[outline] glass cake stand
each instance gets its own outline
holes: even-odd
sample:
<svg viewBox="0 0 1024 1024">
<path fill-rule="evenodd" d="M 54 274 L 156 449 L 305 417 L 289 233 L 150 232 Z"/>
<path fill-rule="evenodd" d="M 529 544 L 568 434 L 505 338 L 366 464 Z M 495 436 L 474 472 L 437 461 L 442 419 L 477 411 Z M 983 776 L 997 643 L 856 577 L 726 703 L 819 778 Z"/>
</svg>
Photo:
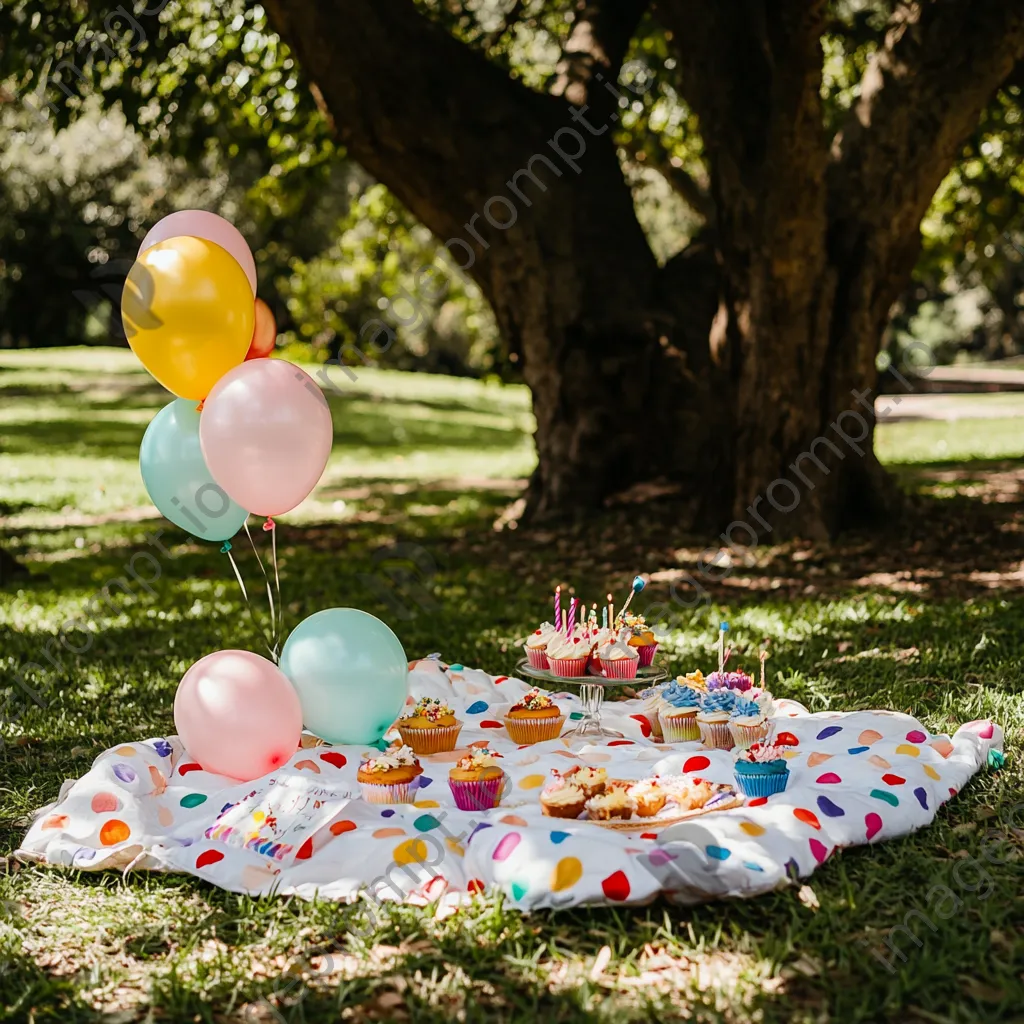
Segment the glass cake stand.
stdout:
<svg viewBox="0 0 1024 1024">
<path fill-rule="evenodd" d="M 533 668 L 525 657 L 517 664 L 517 671 L 521 676 L 564 687 L 579 687 L 583 711 L 583 716 L 575 727 L 562 735 L 568 739 L 622 739 L 622 733 L 603 726 L 601 714 L 606 688 L 628 686 L 637 689 L 643 689 L 668 678 L 669 674 L 666 670 L 654 667 L 639 668 L 635 678 L 629 680 L 611 679 L 595 674 L 589 674 L 582 677 L 561 677 L 548 670 Z"/>
</svg>

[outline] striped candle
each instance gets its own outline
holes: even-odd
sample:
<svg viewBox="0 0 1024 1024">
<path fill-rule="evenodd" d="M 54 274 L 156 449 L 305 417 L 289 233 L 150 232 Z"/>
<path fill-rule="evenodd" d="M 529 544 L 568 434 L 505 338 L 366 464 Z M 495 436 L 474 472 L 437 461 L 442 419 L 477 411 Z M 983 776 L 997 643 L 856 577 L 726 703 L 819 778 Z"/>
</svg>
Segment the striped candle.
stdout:
<svg viewBox="0 0 1024 1024">
<path fill-rule="evenodd" d="M 567 625 L 565 630 L 566 636 L 570 636 L 575 627 L 575 619 L 577 603 L 577 598 L 573 596 L 570 602 Z"/>
<path fill-rule="evenodd" d="M 554 601 L 554 622 L 556 630 L 561 631 L 563 623 L 561 608 L 561 590 L 560 586 L 556 586 Z"/>
</svg>

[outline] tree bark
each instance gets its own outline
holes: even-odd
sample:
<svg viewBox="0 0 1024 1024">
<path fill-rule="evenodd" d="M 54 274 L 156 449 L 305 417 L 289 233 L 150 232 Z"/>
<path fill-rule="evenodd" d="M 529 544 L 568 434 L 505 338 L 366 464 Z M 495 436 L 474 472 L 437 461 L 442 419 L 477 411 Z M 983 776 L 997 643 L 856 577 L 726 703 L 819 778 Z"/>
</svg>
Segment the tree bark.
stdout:
<svg viewBox="0 0 1024 1024">
<path fill-rule="evenodd" d="M 850 122 L 833 141 L 824 133 L 820 95 L 825 0 L 661 0 L 658 10 L 681 56 L 683 95 L 699 116 L 711 177 L 715 219 L 696 243 L 659 270 L 637 222 L 611 137 L 618 104 L 610 89 L 646 2 L 589 1 L 582 5 L 557 76 L 556 96 L 533 93 L 425 17 L 407 0 L 267 0 L 267 12 L 319 92 L 348 151 L 434 231 L 491 302 L 508 348 L 521 357 L 537 418 L 538 467 L 530 486 L 530 510 L 537 516 L 587 510 L 636 483 L 664 477 L 696 496 L 692 523 L 720 527 L 738 518 L 757 531 L 826 535 L 858 516 L 892 508 L 890 489 L 872 451 L 874 359 L 889 307 L 906 283 L 919 247 L 918 226 L 931 196 L 992 93 L 1024 53 L 1022 0 L 924 0 L 904 5 L 867 73 Z"/>
</svg>

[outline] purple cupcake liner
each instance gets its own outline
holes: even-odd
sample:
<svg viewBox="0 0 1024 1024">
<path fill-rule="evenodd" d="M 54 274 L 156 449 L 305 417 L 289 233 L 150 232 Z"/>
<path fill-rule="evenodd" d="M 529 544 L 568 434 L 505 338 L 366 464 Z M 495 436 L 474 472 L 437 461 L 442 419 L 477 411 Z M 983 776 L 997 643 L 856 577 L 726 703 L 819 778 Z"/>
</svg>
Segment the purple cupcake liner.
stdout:
<svg viewBox="0 0 1024 1024">
<path fill-rule="evenodd" d="M 449 785 L 457 807 L 463 811 L 480 811 L 492 809 L 499 805 L 502 791 L 505 783 L 504 775 L 494 778 L 475 781 L 462 781 L 449 779 Z"/>
</svg>

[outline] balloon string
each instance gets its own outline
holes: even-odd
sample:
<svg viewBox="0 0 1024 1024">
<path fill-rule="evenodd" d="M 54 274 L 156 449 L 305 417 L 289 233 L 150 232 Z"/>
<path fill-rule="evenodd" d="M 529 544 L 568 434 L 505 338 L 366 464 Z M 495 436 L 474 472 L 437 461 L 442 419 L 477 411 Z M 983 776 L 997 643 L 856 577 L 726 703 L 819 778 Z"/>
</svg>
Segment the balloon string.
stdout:
<svg viewBox="0 0 1024 1024">
<path fill-rule="evenodd" d="M 250 618 L 261 634 L 265 643 L 275 662 L 277 658 L 276 651 L 268 638 L 265 630 L 258 621 L 254 613 L 239 569 L 230 549 L 230 545 L 226 542 L 221 551 L 227 554 L 247 607 Z"/>
<path fill-rule="evenodd" d="M 284 610 L 281 595 L 277 550 L 276 535 L 276 527 L 271 530 L 272 546 L 272 554 L 275 582 L 275 587 L 277 595 L 277 605 L 280 618 L 279 628 L 275 635 L 277 641 L 283 640 L 284 636 Z"/>
<path fill-rule="evenodd" d="M 277 625 L 277 614 L 268 573 L 249 530 L 248 519 L 245 520 L 244 527 L 260 568 L 264 576 L 270 610 L 272 637 L 272 649 L 276 663 L 279 639 Z"/>
</svg>

